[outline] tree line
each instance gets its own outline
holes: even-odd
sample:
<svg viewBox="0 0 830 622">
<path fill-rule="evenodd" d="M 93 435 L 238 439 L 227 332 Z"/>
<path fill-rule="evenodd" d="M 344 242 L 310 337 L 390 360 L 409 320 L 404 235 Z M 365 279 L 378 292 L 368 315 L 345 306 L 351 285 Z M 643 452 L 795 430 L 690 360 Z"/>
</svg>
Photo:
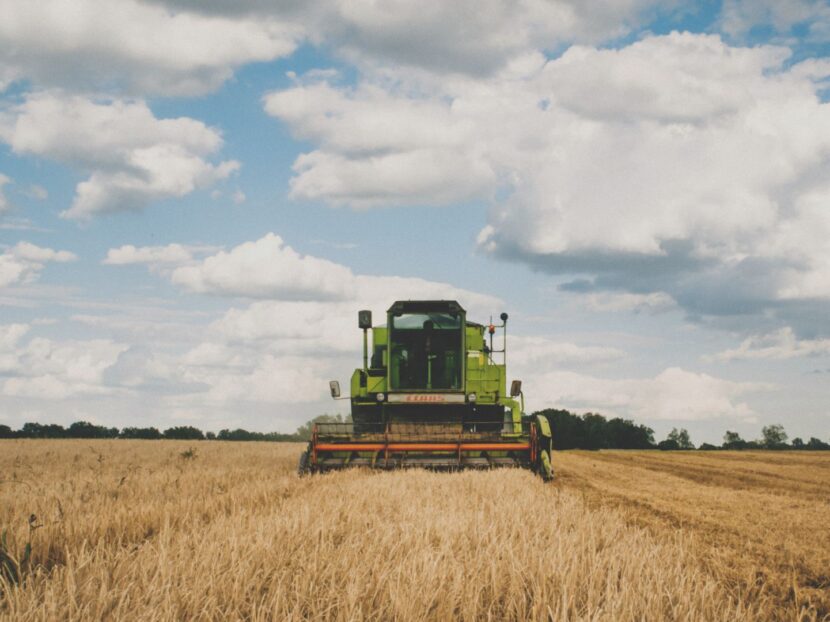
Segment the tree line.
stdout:
<svg viewBox="0 0 830 622">
<path fill-rule="evenodd" d="M 555 449 L 615 449 L 708 450 L 727 449 L 732 450 L 757 449 L 830 450 L 830 444 L 814 437 L 806 441 L 800 438 L 790 440 L 782 425 L 776 424 L 763 427 L 761 438 L 756 440 L 744 440 L 737 432 L 727 431 L 721 446 L 703 443 L 696 448 L 687 430 L 674 428 L 665 439 L 657 442 L 652 428 L 618 417 L 609 419 L 595 412 L 578 415 L 562 409 L 546 409 L 533 413 L 547 418 L 551 426 Z M 324 414 L 316 417 L 301 426 L 293 433 L 270 432 L 266 433 L 237 429 L 222 429 L 217 433 L 210 431 L 205 432 L 193 426 L 174 426 L 161 431 L 155 427 L 107 427 L 84 421 L 75 422 L 65 428 L 57 424 L 25 423 L 18 431 L 0 423 L 0 439 L 6 438 L 147 439 L 293 442 L 310 440 L 313 423 L 346 423 L 351 421 L 350 416 Z"/>
<path fill-rule="evenodd" d="M 600 414 L 590 413 L 579 415 L 560 409 L 546 409 L 533 414 L 546 417 L 550 424 L 556 449 L 657 449 L 664 450 L 771 449 L 830 450 L 830 444 L 814 437 L 806 441 L 797 437 L 788 443 L 788 436 L 782 425 L 774 424 L 763 427 L 761 438 L 756 440 L 743 440 L 737 432 L 726 431 L 722 445 L 703 443 L 698 447 L 693 443 L 687 430 L 674 428 L 663 441 L 656 442 L 651 428 L 627 419 L 617 418 L 607 419 Z"/>
<path fill-rule="evenodd" d="M 298 441 L 307 440 L 296 433 L 283 433 L 273 432 L 267 433 L 255 432 L 242 429 L 223 429 L 217 433 L 210 431 L 205 432 L 193 426 L 175 426 L 161 431 L 155 427 L 126 427 L 122 429 L 97 425 L 84 421 L 78 421 L 65 428 L 57 424 L 26 423 L 17 431 L 6 425 L 0 425 L 0 439 L 20 438 L 83 439 L 139 439 L 156 440 L 160 439 L 183 440 L 222 440 L 245 441 Z"/>
<path fill-rule="evenodd" d="M 0 424 L 0 439 L 22 438 L 51 439 L 135 439 L 158 440 L 162 439 L 179 440 L 263 441 L 280 442 L 305 441 L 310 439 L 313 424 L 320 422 L 337 422 L 341 423 L 350 421 L 350 416 L 326 415 L 316 417 L 300 427 L 293 433 L 270 432 L 266 433 L 245 430 L 241 428 L 233 429 L 223 429 L 218 432 L 208 431 L 204 432 L 200 429 L 193 426 L 175 426 L 161 431 L 155 427 L 128 427 L 122 428 L 101 426 L 85 421 L 74 422 L 66 428 L 58 424 L 25 423 L 20 429 L 14 430 L 7 425 Z"/>
</svg>

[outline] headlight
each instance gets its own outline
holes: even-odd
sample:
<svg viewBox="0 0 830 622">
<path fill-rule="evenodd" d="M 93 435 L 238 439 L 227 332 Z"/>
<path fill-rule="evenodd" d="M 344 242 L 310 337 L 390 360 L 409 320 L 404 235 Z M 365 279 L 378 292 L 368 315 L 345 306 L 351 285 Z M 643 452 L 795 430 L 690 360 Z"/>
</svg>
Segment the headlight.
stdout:
<svg viewBox="0 0 830 622">
<path fill-rule="evenodd" d="M 471 403 L 475 403 L 477 398 L 477 397 L 476 393 L 470 393 L 468 396 L 468 401 Z"/>
<path fill-rule="evenodd" d="M 377 392 L 376 398 L 378 402 L 383 402 L 385 399 L 385 394 L 381 392 L 379 392 L 378 394 Z"/>
</svg>

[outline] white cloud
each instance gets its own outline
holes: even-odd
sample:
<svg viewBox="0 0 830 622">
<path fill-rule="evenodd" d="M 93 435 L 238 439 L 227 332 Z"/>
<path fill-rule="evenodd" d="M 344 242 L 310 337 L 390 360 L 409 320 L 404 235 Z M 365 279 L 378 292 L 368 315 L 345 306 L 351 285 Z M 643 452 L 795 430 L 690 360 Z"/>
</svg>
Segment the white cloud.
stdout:
<svg viewBox="0 0 830 622">
<path fill-rule="evenodd" d="M 319 401 L 327 395 L 327 376 L 324 372 L 331 367 L 328 362 L 310 357 L 294 357 L 265 354 L 253 357 L 249 364 L 240 369 L 226 364 L 220 366 L 206 365 L 189 367 L 188 378 L 202 383 L 208 388 L 204 391 L 175 397 L 176 404 L 234 404 L 249 402 L 293 404 Z"/>
<path fill-rule="evenodd" d="M 109 0 L 103 3 L 92 0 L 1 0 L 0 6 L 0 86 L 16 79 L 27 79 L 38 85 L 96 89 L 102 86 L 139 94 L 196 95 L 214 89 L 230 76 L 235 68 L 249 62 L 270 60 L 292 53 L 301 34 L 297 28 L 278 19 L 240 15 L 232 18 L 199 14 L 198 10 L 177 10 L 134 0 Z"/>
<path fill-rule="evenodd" d="M 810 356 L 830 356 L 830 339 L 798 339 L 791 327 L 785 327 L 777 331 L 764 335 L 754 335 L 742 341 L 738 348 L 724 351 L 713 357 L 718 360 L 774 359 L 779 360 Z"/>
<path fill-rule="evenodd" d="M 170 197 L 181 197 L 197 189 L 206 188 L 227 177 L 240 166 L 235 160 L 213 164 L 206 160 L 222 146 L 222 139 L 218 131 L 190 118 L 158 119 L 143 101 L 112 99 L 94 99 L 55 92 L 42 92 L 28 95 L 24 102 L 8 110 L 0 118 L 0 138 L 11 146 L 15 153 L 36 155 L 53 159 L 90 173 L 89 178 L 77 185 L 73 204 L 62 216 L 84 220 L 101 213 L 140 209 L 152 201 Z"/>
<path fill-rule="evenodd" d="M 67 251 L 58 251 L 51 249 L 37 246 L 28 242 L 21 241 L 11 249 L 11 253 L 16 257 L 24 261 L 40 264 L 52 261 L 62 263 L 74 261 L 78 258 L 72 253 Z"/>
<path fill-rule="evenodd" d="M 380 4 L 361 0 L 313 0 L 277 3 L 258 0 L 224 0 L 196 3 L 191 0 L 154 0 L 159 5 L 197 11 L 219 16 L 286 20 L 302 27 L 309 42 L 326 45 L 348 59 L 363 66 L 404 66 L 436 73 L 457 73 L 481 75 L 495 71 L 538 49 L 554 49 L 568 42 L 597 42 L 627 34 L 658 8 L 667 9 L 676 4 L 649 0 L 623 0 L 610 4 L 594 0 L 461 0 L 449 3 L 436 0 L 415 3 L 398 1 Z"/>
<path fill-rule="evenodd" d="M 194 292 L 257 298 L 318 299 L 343 299 L 349 295 L 349 288 L 354 277 L 348 268 L 323 259 L 297 253 L 277 235 L 270 233 L 257 241 L 244 243 L 227 252 L 223 251 L 206 258 L 198 264 L 180 267 L 173 271 L 171 279 L 174 283 Z"/>
<path fill-rule="evenodd" d="M 561 365 L 602 362 L 617 360 L 623 357 L 625 353 L 618 349 L 605 346 L 580 345 L 569 342 L 557 341 L 546 337 L 510 336 L 508 340 L 509 361 L 521 370 L 531 370 L 540 366 L 548 367 Z M 500 340 L 495 342 L 498 349 Z"/>
<path fill-rule="evenodd" d="M 150 265 L 163 264 L 182 264 L 191 261 L 193 257 L 191 249 L 184 245 L 174 243 L 166 246 L 138 247 L 131 245 L 125 245 L 121 247 L 109 249 L 107 255 L 103 263 L 109 265 L 146 264 Z"/>
<path fill-rule="evenodd" d="M 689 421 L 725 418 L 750 419 L 754 414 L 748 404 L 740 399 L 743 395 L 771 389 L 768 385 L 727 381 L 706 374 L 687 371 L 673 366 L 652 378 L 612 380 L 562 371 L 549 372 L 533 378 L 525 379 L 528 396 L 532 396 L 532 407 L 558 407 L 572 410 L 598 412 L 608 416 L 621 416 L 642 421 L 654 420 Z"/>
<path fill-rule="evenodd" d="M 351 353 L 356 355 L 360 347 L 359 335 L 356 329 L 358 309 L 372 310 L 375 325 L 385 324 L 386 310 L 395 300 L 416 299 L 457 299 L 467 311 L 469 319 L 477 319 L 502 308 L 502 302 L 497 298 L 454 287 L 448 284 L 404 277 L 379 277 L 358 275 L 352 279 L 350 293 L 346 299 L 339 301 L 309 300 L 305 301 L 273 300 L 255 302 L 244 308 L 232 308 L 212 325 L 213 338 L 221 343 L 254 345 L 276 353 L 323 356 L 340 353 Z"/>
<path fill-rule="evenodd" d="M 17 345 L 30 329 L 29 325 L 17 323 L 11 324 L 0 325 L 0 374 L 8 373 L 15 370 L 18 364 L 17 349 Z"/>
<path fill-rule="evenodd" d="M 28 242 L 22 241 L 16 245 L 5 250 L 0 256 L 0 288 L 15 284 L 27 283 L 36 279 L 44 268 L 46 263 L 52 262 L 61 263 L 71 262 L 78 258 L 72 253 L 67 251 L 58 251 L 51 249 L 37 246 Z"/>
<path fill-rule="evenodd" d="M 482 79 L 453 77 L 431 79 L 405 72 L 368 74 L 356 87 L 337 87 L 331 78 L 299 80 L 294 87 L 266 96 L 265 108 L 315 148 L 296 159 L 292 195 L 360 209 L 382 205 L 441 204 L 488 197 L 496 203 L 478 239 L 481 250 L 557 273 L 597 277 L 586 293 L 615 290 L 632 298 L 594 299 L 594 304 L 633 308 L 667 308 L 672 300 L 696 313 L 722 313 L 732 309 L 762 309 L 783 300 L 807 301 L 830 296 L 830 221 L 825 208 L 830 190 L 821 172 L 830 165 L 830 107 L 816 96 L 830 68 L 812 62 L 787 67 L 788 49 L 775 46 L 731 47 L 714 35 L 676 33 L 648 37 L 619 49 L 574 46 L 553 61 L 534 57 Z"/>
<path fill-rule="evenodd" d="M 395 299 L 421 298 L 426 299 L 456 299 L 475 309 L 483 308 L 490 312 L 501 303 L 498 298 L 469 291 L 444 283 L 411 277 L 356 275 L 346 266 L 311 255 L 303 255 L 285 243 L 281 237 L 272 232 L 257 240 L 243 243 L 227 251 L 221 251 L 201 259 L 194 259 L 193 248 L 175 244 L 162 247 L 136 247 L 129 245 L 109 250 L 104 263 L 116 265 L 143 263 L 154 266 L 166 263 L 170 266 L 183 263 L 169 272 L 170 281 L 189 291 L 214 295 L 263 299 L 285 302 L 343 302 L 348 304 L 370 306 L 376 303 L 385 308 Z"/>
<path fill-rule="evenodd" d="M 170 271 L 156 271 L 187 290 L 216 295 L 268 299 L 229 309 L 203 331 L 191 335 L 192 343 L 183 353 L 159 352 L 159 348 L 133 349 L 122 355 L 107 377 L 115 386 L 167 394 L 168 406 L 182 409 L 226 407 L 237 402 L 298 404 L 317 402 L 326 395 L 326 380 L 332 377 L 344 378 L 359 361 L 361 340 L 356 324 L 357 310 L 369 308 L 374 312 L 375 324 L 384 324 L 386 308 L 396 299 L 458 299 L 475 319 L 501 309 L 501 300 L 442 283 L 408 277 L 357 275 L 342 265 L 295 251 L 274 233 L 202 259 L 194 259 L 177 246 L 111 249 L 106 264 L 146 263 L 152 268 L 185 264 Z M 102 320 L 80 316 L 76 320 L 94 325 Z M 169 264 L 158 263 L 169 258 Z"/>
<path fill-rule="evenodd" d="M 658 4 L 647 0 L 627 0 L 612 4 L 590 1 L 568 1 L 522 0 L 515 2 L 500 0 L 466 0 L 448 3 L 438 0 L 418 3 L 402 2 L 380 5 L 375 3 L 342 0 L 332 3 L 322 3 L 327 10 L 318 17 L 316 27 L 348 56 L 356 60 L 376 64 L 393 63 L 423 68 L 435 72 L 457 72 L 482 75 L 493 71 L 537 49 L 549 49 L 570 41 L 594 42 L 626 34 L 644 11 Z"/>
<path fill-rule="evenodd" d="M 156 0 L 111 0 L 103 4 L 90 0 L 1 0 L 0 7 L 0 91 L 14 80 L 27 80 L 41 87 L 58 87 L 73 90 L 107 90 L 136 95 L 199 95 L 217 88 L 244 64 L 288 56 L 303 42 L 328 46 L 344 57 L 365 66 L 405 66 L 436 73 L 489 74 L 541 49 L 554 49 L 568 42 L 594 43 L 627 34 L 658 7 L 667 7 L 653 0 L 627 0 L 610 5 L 598 1 L 546 0 L 464 0 L 460 2 L 394 2 L 380 6 L 370 2 L 315 0 L 299 2 Z"/>
<path fill-rule="evenodd" d="M 367 86 L 355 92 L 342 92 L 325 83 L 315 83 L 269 94 L 265 99 L 265 110 L 286 123 L 298 137 L 320 143 L 321 149 L 299 156 L 294 166 L 296 176 L 291 183 L 291 196 L 296 198 L 323 199 L 335 205 L 346 204 L 356 207 L 372 207 L 393 204 L 444 204 L 493 192 L 496 180 L 491 165 L 473 150 L 467 148 L 475 139 L 475 126 L 463 119 L 457 119 L 443 102 L 399 97 L 375 87 Z"/>
<path fill-rule="evenodd" d="M 58 341 L 37 337 L 32 338 L 24 344 L 20 342 L 30 329 L 27 324 L 0 325 L 0 394 L 11 397 L 24 397 L 40 399 L 60 399 L 80 395 L 98 395 L 111 393 L 112 389 L 103 383 L 103 375 L 107 368 L 114 364 L 120 352 L 125 350 L 126 346 L 108 340 L 98 339 L 83 341 Z"/>
</svg>

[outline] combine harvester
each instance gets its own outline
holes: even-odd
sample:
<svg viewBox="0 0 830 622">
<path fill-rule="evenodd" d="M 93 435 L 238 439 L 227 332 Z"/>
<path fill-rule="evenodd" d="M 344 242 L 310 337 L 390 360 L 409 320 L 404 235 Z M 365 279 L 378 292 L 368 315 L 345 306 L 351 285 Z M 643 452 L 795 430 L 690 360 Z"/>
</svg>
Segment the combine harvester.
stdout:
<svg viewBox="0 0 830 622">
<path fill-rule="evenodd" d="M 524 416 L 521 381 L 515 380 L 506 394 L 506 312 L 501 315 L 502 325 L 468 323 L 465 310 L 455 301 L 397 301 L 388 309 L 386 326 L 372 326 L 371 311 L 359 311 L 359 328 L 363 330 L 363 368 L 355 370 L 351 380 L 351 423 L 315 423 L 307 450 L 300 455 L 299 470 L 300 475 L 360 466 L 381 469 L 416 467 L 447 470 L 501 467 L 529 468 L 548 481 L 554 476 L 551 464 L 552 439 L 547 418 Z M 497 328 L 503 330 L 502 349 L 494 350 L 493 339 Z M 341 399 L 339 381 L 330 382 L 332 398 Z M 372 330 L 372 353 L 369 357 L 368 330 Z"/>
</svg>

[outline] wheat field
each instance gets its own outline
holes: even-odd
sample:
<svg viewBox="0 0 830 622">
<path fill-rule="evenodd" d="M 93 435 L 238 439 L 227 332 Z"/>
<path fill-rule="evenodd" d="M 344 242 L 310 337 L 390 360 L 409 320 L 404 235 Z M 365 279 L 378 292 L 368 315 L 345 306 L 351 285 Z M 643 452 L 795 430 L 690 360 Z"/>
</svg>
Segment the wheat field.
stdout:
<svg viewBox="0 0 830 622">
<path fill-rule="evenodd" d="M 825 453 L 793 452 L 557 452 L 557 481 L 546 485 L 528 472 L 513 470 L 455 473 L 350 471 L 300 479 L 293 473 L 301 444 L 147 441 L 53 441 L 13 440 L 0 442 L 0 618 L 19 620 L 166 620 L 175 619 L 234 620 L 830 620 L 830 457 Z"/>
</svg>

